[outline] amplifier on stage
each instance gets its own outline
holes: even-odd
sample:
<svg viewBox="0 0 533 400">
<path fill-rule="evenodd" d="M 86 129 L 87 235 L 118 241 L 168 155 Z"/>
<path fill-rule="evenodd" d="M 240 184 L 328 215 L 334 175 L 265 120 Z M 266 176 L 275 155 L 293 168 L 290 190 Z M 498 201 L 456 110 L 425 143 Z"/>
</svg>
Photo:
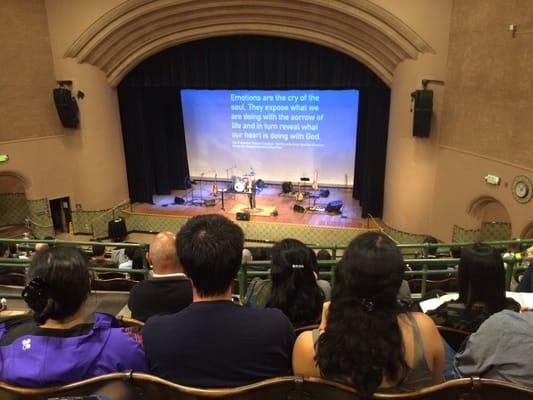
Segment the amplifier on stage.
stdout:
<svg viewBox="0 0 533 400">
<path fill-rule="evenodd" d="M 127 235 L 127 230 L 126 225 L 124 219 L 119 217 L 112 220 L 108 222 L 108 236 L 115 242 L 120 242 L 124 241 Z"/>
</svg>

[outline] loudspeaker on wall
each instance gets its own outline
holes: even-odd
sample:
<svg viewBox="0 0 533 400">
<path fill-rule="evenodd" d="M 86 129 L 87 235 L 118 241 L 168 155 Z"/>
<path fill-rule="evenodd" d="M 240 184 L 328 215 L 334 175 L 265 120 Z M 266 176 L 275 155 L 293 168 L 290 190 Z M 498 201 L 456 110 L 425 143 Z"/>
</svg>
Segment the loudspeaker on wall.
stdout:
<svg viewBox="0 0 533 400">
<path fill-rule="evenodd" d="M 418 137 L 429 137 L 431 128 L 431 124 L 433 101 L 433 90 L 417 90 L 411 94 L 412 99 L 413 97 L 414 103 L 413 126 L 413 136 Z"/>
<path fill-rule="evenodd" d="M 62 87 L 53 89 L 53 96 L 55 105 L 60 119 L 63 127 L 68 128 L 76 128 L 79 122 L 78 113 L 79 112 L 77 104 L 69 89 Z"/>
</svg>

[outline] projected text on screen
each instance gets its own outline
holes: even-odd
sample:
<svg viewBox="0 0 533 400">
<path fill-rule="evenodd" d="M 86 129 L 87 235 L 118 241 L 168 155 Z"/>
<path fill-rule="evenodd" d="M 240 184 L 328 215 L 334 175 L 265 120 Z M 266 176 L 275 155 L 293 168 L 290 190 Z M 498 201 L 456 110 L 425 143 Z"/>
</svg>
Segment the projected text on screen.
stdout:
<svg viewBox="0 0 533 400">
<path fill-rule="evenodd" d="M 353 178 L 358 106 L 358 90 L 197 90 L 187 89 L 181 91 L 184 124 L 189 165 L 191 175 L 198 176 L 215 172 L 222 176 L 224 171 L 234 166 L 236 170 L 232 173 L 238 174 L 252 168 L 264 179 L 276 181 L 293 180 L 297 177 L 311 174 L 318 169 L 321 182 L 335 184 L 352 184 Z"/>
</svg>

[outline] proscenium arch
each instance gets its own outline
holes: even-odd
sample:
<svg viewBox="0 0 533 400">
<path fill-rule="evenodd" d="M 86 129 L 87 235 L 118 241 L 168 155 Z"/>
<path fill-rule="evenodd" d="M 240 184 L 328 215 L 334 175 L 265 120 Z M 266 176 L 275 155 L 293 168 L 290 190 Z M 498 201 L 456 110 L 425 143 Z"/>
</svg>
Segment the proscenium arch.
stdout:
<svg viewBox="0 0 533 400">
<path fill-rule="evenodd" d="M 403 60 L 417 58 L 418 54 L 435 51 L 407 25 L 389 12 L 368 0 L 155 0 L 129 0 L 106 13 L 85 30 L 66 52 L 65 57 L 75 58 L 80 63 L 88 63 L 101 69 L 112 86 L 116 86 L 131 69 L 148 57 L 175 45 L 216 36 L 251 34 L 277 36 L 306 41 L 333 48 L 354 58 L 364 64 L 380 77 L 385 83 L 390 85 L 395 67 Z"/>
</svg>

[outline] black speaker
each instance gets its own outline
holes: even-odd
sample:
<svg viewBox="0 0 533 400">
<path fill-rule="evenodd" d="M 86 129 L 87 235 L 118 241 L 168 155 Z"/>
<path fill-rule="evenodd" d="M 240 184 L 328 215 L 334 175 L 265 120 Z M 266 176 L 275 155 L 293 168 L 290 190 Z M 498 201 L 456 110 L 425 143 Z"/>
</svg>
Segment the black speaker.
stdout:
<svg viewBox="0 0 533 400">
<path fill-rule="evenodd" d="M 127 234 L 127 230 L 125 220 L 121 218 L 116 218 L 108 222 L 108 236 L 115 242 L 121 242 L 126 239 Z"/>
<path fill-rule="evenodd" d="M 248 212 L 237 212 L 236 215 L 236 219 L 242 221 L 249 221 L 250 219 L 250 213 Z"/>
<path fill-rule="evenodd" d="M 326 212 L 333 213 L 340 213 L 341 209 L 343 206 L 343 202 L 340 200 L 336 200 L 329 202 L 326 207 Z"/>
<path fill-rule="evenodd" d="M 283 182 L 282 185 L 282 189 L 283 193 L 291 193 L 293 189 L 292 184 L 292 182 Z"/>
<path fill-rule="evenodd" d="M 174 200 L 174 204 L 181 205 L 182 205 L 186 202 L 185 201 L 183 198 L 176 196 Z"/>
<path fill-rule="evenodd" d="M 418 137 L 429 137 L 431 128 L 431 122 L 433 102 L 433 90 L 417 90 L 411 93 L 411 96 L 414 102 L 413 131 L 413 136 Z"/>
<path fill-rule="evenodd" d="M 294 204 L 293 209 L 293 211 L 300 213 L 304 213 L 305 212 L 305 208 L 302 206 L 298 204 Z"/>
<path fill-rule="evenodd" d="M 75 99 L 72 95 L 70 90 L 63 87 L 53 89 L 53 96 L 55 105 L 60 119 L 64 128 L 75 128 L 78 126 L 79 120 L 78 116 L 79 110 Z"/>
<path fill-rule="evenodd" d="M 206 199 L 204 203 L 206 207 L 211 207 L 216 205 L 216 200 L 214 199 Z"/>
<path fill-rule="evenodd" d="M 330 193 L 329 189 L 321 189 L 320 192 L 320 196 L 325 198 L 329 197 Z"/>
</svg>

